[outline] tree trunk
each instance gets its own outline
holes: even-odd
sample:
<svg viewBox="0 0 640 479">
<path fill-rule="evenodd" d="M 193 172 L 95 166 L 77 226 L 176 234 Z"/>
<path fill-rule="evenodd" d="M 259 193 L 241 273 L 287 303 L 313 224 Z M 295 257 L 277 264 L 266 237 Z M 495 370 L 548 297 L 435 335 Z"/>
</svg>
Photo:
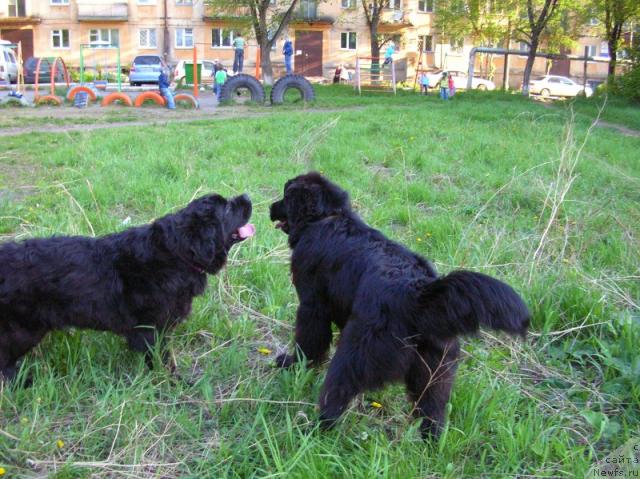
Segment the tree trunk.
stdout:
<svg viewBox="0 0 640 479">
<path fill-rule="evenodd" d="M 608 67 L 608 81 L 611 82 L 614 80 L 617 61 L 617 41 L 613 40 L 609 40 L 608 43 L 610 59 Z"/>
<path fill-rule="evenodd" d="M 265 45 L 260 47 L 261 51 L 260 59 L 261 75 L 262 80 L 265 85 L 273 85 L 273 72 L 271 58 L 271 49 L 269 45 Z"/>
<path fill-rule="evenodd" d="M 370 73 L 371 80 L 378 80 L 380 71 L 380 47 L 378 43 L 377 32 L 377 22 L 370 24 L 370 41 L 371 63 L 371 75 Z"/>
<path fill-rule="evenodd" d="M 532 35 L 532 36 L 526 64 L 523 76 L 522 93 L 525 96 L 529 96 L 529 83 L 533 66 L 536 58 L 535 56 L 537 52 L 539 41 L 539 34 Z"/>
</svg>

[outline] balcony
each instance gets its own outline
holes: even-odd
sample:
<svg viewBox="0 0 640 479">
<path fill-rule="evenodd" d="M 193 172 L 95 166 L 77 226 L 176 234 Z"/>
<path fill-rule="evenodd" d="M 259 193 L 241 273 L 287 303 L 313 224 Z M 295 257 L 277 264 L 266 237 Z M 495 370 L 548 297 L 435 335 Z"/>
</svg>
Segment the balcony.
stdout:
<svg viewBox="0 0 640 479">
<path fill-rule="evenodd" d="M 251 22 L 251 14 L 248 7 L 244 7 L 214 8 L 210 6 L 207 7 L 205 15 L 203 17 L 203 21 L 217 23 L 232 26 L 236 26 L 241 27 L 246 25 Z"/>
<path fill-rule="evenodd" d="M 396 32 L 409 27 L 413 26 L 411 20 L 409 12 L 402 10 L 388 10 L 386 9 L 382 11 L 379 27 L 379 31 L 382 33 L 387 33 Z"/>
<path fill-rule="evenodd" d="M 83 22 L 113 22 L 128 21 L 128 4 L 125 2 L 113 2 L 109 3 L 78 3 L 78 21 Z"/>
</svg>

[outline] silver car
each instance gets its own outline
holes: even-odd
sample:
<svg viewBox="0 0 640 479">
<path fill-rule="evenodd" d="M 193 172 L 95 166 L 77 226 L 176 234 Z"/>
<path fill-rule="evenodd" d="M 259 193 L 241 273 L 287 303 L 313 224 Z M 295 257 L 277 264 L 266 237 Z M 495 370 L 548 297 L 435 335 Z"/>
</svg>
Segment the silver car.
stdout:
<svg viewBox="0 0 640 479">
<path fill-rule="evenodd" d="M 537 94 L 543 97 L 555 96 L 558 97 L 574 97 L 581 94 L 585 94 L 588 97 L 594 94 L 592 88 L 588 86 L 586 88 L 570 79 L 566 77 L 554 75 L 546 75 L 533 80 L 529 84 L 529 92 L 532 94 Z"/>
<path fill-rule="evenodd" d="M 157 84 L 162 70 L 166 65 L 163 59 L 158 55 L 139 55 L 134 58 L 130 71 L 129 80 L 131 86 L 139 86 L 144 83 Z"/>
</svg>

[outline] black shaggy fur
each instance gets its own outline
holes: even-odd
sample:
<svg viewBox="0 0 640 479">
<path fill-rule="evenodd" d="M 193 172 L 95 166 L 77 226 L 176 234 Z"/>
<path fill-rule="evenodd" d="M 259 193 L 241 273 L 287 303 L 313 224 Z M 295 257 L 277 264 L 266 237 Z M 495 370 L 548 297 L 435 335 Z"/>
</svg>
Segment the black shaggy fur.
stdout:
<svg viewBox="0 0 640 479">
<path fill-rule="evenodd" d="M 427 260 L 385 237 L 378 231 L 368 226 L 352 211 L 347 193 L 317 173 L 310 173 L 287 181 L 284 190 L 284 198 L 271 205 L 271 218 L 287 234 L 292 251 L 291 264 L 292 278 L 299 297 L 295 335 L 297 353 L 277 357 L 277 366 L 287 367 L 293 364 L 300 353 L 313 362 L 322 361 L 332 341 L 331 322 L 342 330 L 336 352 L 330 364 L 320 397 L 320 419 L 322 427 L 331 427 L 359 392 L 380 388 L 388 382 L 404 381 L 416 415 L 423 418 L 421 428 L 424 436 L 437 435 L 442 428 L 445 410 L 455 376 L 459 354 L 458 335 L 475 333 L 482 326 L 524 336 L 528 328 L 530 315 L 523 301 L 511 287 L 486 275 L 467 271 L 455 271 L 441 278 Z"/>
<path fill-rule="evenodd" d="M 16 375 L 18 359 L 39 343 L 49 331 L 71 326 L 109 331 L 124 336 L 131 348 L 146 353 L 148 363 L 157 332 L 172 327 L 190 314 L 192 299 L 204 292 L 207 274 L 215 274 L 224 266 L 229 249 L 239 240 L 238 229 L 247 224 L 253 207 L 246 194 L 229 200 L 217 195 L 208 195 L 194 201 L 181 211 L 161 218 L 149 224 L 99 238 L 77 237 L 53 237 L 0 244 L 0 378 L 11 379 Z"/>
</svg>

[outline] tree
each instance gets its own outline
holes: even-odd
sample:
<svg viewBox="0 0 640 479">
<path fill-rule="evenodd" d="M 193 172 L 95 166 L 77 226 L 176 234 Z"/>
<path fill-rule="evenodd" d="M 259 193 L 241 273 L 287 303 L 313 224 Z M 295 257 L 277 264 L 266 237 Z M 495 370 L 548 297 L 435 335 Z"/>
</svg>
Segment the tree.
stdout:
<svg viewBox="0 0 640 479">
<path fill-rule="evenodd" d="M 273 72 L 271 60 L 271 54 L 273 46 L 276 40 L 288 26 L 299 0 L 282 0 L 272 3 L 272 0 L 205 0 L 205 4 L 215 13 L 229 16 L 230 21 L 238 22 L 237 15 L 248 15 L 251 27 L 261 53 L 260 58 L 260 65 L 262 72 L 262 78 L 265 84 L 269 85 L 273 84 Z"/>
<path fill-rule="evenodd" d="M 391 38 L 390 36 L 380 35 L 378 31 L 381 19 L 382 9 L 388 4 L 389 0 L 361 0 L 361 2 L 370 34 L 370 53 L 372 58 L 371 62 L 372 76 L 373 77 L 374 72 L 379 71 L 380 51 L 384 44 L 388 42 Z"/>
<path fill-rule="evenodd" d="M 595 7 L 598 14 L 598 18 L 602 20 L 604 26 L 610 57 L 608 72 L 609 80 L 613 80 L 617 62 L 617 54 L 620 47 L 624 26 L 632 20 L 640 16 L 640 1 L 636 0 L 596 0 Z"/>
<path fill-rule="evenodd" d="M 539 46 L 548 23 L 557 14 L 559 5 L 562 0 L 526 0 L 526 15 L 520 15 L 521 21 L 517 31 L 529 47 L 528 55 L 523 76 L 522 95 L 529 96 L 529 83 L 533 66 Z"/>
</svg>

